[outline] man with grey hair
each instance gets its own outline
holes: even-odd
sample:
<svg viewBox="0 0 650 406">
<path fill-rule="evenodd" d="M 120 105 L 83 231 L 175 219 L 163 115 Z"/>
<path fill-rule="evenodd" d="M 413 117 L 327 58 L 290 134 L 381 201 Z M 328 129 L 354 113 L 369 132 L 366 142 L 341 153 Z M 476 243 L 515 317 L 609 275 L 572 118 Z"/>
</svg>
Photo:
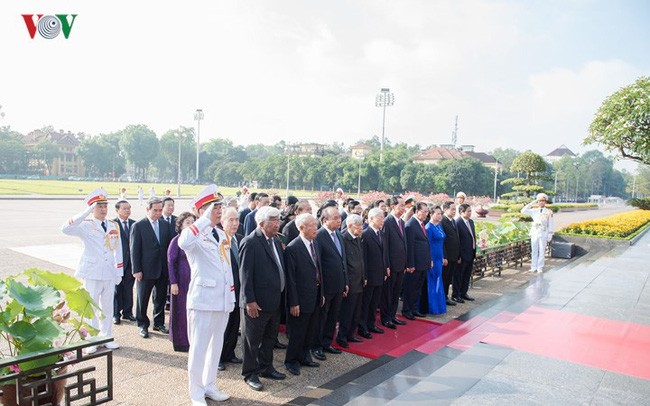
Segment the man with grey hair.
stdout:
<svg viewBox="0 0 650 406">
<path fill-rule="evenodd" d="M 314 357 L 320 360 L 326 359 L 323 351 L 333 354 L 340 354 L 342 351 L 332 346 L 335 329 L 343 297 L 347 295 L 348 285 L 346 254 L 342 236 L 339 230 L 341 222 L 341 217 L 337 207 L 329 206 L 322 211 L 322 225 L 315 238 L 320 248 L 320 256 L 322 268 L 325 302 L 320 312 L 320 328 L 312 350 Z"/>
<path fill-rule="evenodd" d="M 241 285 L 240 306 L 244 308 L 243 355 L 242 374 L 246 383 L 254 390 L 259 391 L 265 388 L 258 378 L 262 377 L 277 380 L 285 379 L 286 375 L 279 372 L 273 367 L 273 347 L 277 339 L 280 321 L 281 294 L 285 287 L 285 271 L 284 258 L 280 242 L 277 237 L 280 221 L 280 210 L 269 206 L 258 208 L 255 217 L 257 228 L 242 240 L 240 247 L 240 264 Z"/>
<path fill-rule="evenodd" d="M 300 231 L 300 235 L 289 244 L 285 251 L 285 260 L 287 276 L 287 303 L 289 310 L 287 325 L 291 332 L 284 362 L 288 371 L 294 375 L 300 375 L 300 366 L 319 367 L 318 363 L 314 362 L 310 354 L 310 350 L 318 324 L 318 312 L 320 307 L 324 302 L 321 269 L 321 264 L 317 254 L 319 250 L 314 240 L 318 230 L 316 217 L 308 213 L 303 213 L 295 218 L 295 223 Z"/>
<path fill-rule="evenodd" d="M 346 227 L 343 233 L 343 238 L 346 255 L 347 272 L 349 283 L 349 290 L 347 296 L 343 298 L 339 318 L 339 328 L 337 338 L 338 345 L 344 348 L 349 348 L 349 342 L 361 342 L 364 341 L 353 335 L 359 322 L 365 278 L 365 264 L 361 239 L 363 228 L 363 218 L 357 214 L 349 213 L 346 219 Z"/>
<path fill-rule="evenodd" d="M 158 219 L 162 217 L 163 205 L 161 198 L 153 197 L 148 200 L 146 208 L 146 216 L 131 227 L 130 250 L 132 270 L 136 283 L 137 298 L 136 307 L 136 316 L 140 337 L 149 338 L 148 328 L 151 323 L 147 315 L 148 304 L 153 291 L 152 299 L 154 310 L 153 329 L 165 334 L 169 332 L 164 324 L 165 316 L 165 308 L 168 280 L 168 272 L 167 251 L 171 238 L 169 226 Z"/>
</svg>

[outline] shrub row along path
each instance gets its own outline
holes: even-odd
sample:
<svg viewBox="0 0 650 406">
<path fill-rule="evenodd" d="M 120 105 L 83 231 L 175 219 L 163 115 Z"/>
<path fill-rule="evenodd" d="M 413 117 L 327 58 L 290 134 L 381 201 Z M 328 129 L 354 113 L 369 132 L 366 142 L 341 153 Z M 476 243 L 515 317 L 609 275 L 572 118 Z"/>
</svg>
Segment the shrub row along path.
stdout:
<svg viewBox="0 0 650 406">
<path fill-rule="evenodd" d="M 5 214 L 4 231 L 0 235 L 0 277 L 4 278 L 30 267 L 39 267 L 56 272 L 73 273 L 81 251 L 79 240 L 62 234 L 60 228 L 67 218 L 83 210 L 81 199 L 69 200 L 43 200 L 31 197 L 21 200 L 0 200 L 0 207 Z M 129 321 L 114 328 L 116 338 L 123 347 L 114 352 L 114 404 L 129 405 L 189 405 L 187 390 L 187 354 L 174 352 L 166 336 L 152 331 L 150 340 L 139 338 L 137 326 Z M 368 359 L 348 353 L 329 357 L 320 368 L 305 368 L 300 378 L 289 375 L 286 381 L 276 382 L 265 380 L 265 392 L 252 392 L 242 380 L 240 367 L 227 364 L 227 370 L 219 373 L 219 388 L 228 392 L 235 400 L 229 404 L 248 405 L 281 404 L 304 394 L 340 375 L 366 363 Z M 433 320 L 443 323 L 457 317 L 510 291 L 518 289 L 535 275 L 527 272 L 528 267 L 526 263 L 522 268 L 505 269 L 500 277 L 486 277 L 476 282 L 470 293 L 477 302 L 450 307 L 446 315 L 428 316 Z M 580 212 L 558 213 L 555 217 L 556 229 L 573 222 L 597 218 L 633 209 L 619 206 Z M 276 350 L 274 355 L 276 368 L 283 372 L 284 352 Z M 144 217 L 144 208 L 133 202 L 132 217 L 136 220 Z M 177 200 L 177 211 L 185 210 L 189 205 L 189 199 Z M 550 259 L 548 263 L 549 268 L 566 260 Z M 109 209 L 109 218 L 114 218 L 114 210 Z M 281 340 L 286 342 L 286 337 L 281 334 Z M 487 222 L 496 219 L 488 216 Z"/>
</svg>

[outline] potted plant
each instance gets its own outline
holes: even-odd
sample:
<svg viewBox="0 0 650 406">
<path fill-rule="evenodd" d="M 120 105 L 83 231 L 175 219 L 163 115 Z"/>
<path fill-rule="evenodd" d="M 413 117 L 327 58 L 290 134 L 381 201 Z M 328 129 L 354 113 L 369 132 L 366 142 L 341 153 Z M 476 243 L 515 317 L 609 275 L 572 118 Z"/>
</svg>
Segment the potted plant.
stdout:
<svg viewBox="0 0 650 406">
<path fill-rule="evenodd" d="M 79 280 L 65 273 L 55 273 L 35 268 L 31 268 L 18 275 L 11 276 L 0 282 L 0 357 L 5 358 L 19 357 L 27 354 L 42 353 L 82 340 L 95 335 L 99 332 L 87 323 L 99 309 Z M 74 352 L 40 357 L 36 359 L 22 362 L 18 358 L 17 363 L 0 369 L 0 376 L 33 370 L 47 365 L 51 365 L 70 357 L 74 357 Z M 15 384 L 3 385 L 3 404 L 15 404 Z M 13 394 L 14 399 L 8 398 L 6 389 Z M 50 403 L 58 404 L 60 398 Z"/>
</svg>

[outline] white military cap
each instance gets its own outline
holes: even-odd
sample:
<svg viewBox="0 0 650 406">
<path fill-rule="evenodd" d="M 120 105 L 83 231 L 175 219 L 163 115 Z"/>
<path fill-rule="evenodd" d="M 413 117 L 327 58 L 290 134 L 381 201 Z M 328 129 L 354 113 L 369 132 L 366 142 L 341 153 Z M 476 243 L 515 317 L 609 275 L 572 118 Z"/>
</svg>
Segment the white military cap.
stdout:
<svg viewBox="0 0 650 406">
<path fill-rule="evenodd" d="M 100 203 L 104 203 L 108 201 L 108 193 L 102 188 L 98 188 L 89 193 L 84 200 L 85 203 L 89 206 L 96 202 Z"/>
<path fill-rule="evenodd" d="M 203 190 L 196 195 L 192 202 L 192 204 L 197 210 L 208 203 L 223 204 L 223 199 L 216 185 L 211 183 L 210 185 L 206 186 Z"/>
</svg>

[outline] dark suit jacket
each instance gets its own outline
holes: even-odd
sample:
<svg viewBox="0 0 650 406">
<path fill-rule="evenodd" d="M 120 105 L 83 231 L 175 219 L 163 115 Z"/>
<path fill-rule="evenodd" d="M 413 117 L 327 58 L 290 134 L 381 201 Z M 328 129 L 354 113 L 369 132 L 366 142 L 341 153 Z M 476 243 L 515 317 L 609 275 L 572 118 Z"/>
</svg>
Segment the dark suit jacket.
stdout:
<svg viewBox="0 0 650 406">
<path fill-rule="evenodd" d="M 239 267 L 240 259 L 235 250 L 231 242 L 231 250 L 230 248 L 231 256 L 231 266 L 232 270 L 235 289 L 235 299 L 236 311 L 239 304 L 240 293 L 241 285 L 239 271 Z M 235 234 L 235 239 L 236 237 L 238 248 L 241 244 L 242 239 L 243 241 L 243 236 L 239 234 Z"/>
<path fill-rule="evenodd" d="M 119 224 L 122 249 L 123 259 L 123 271 L 131 273 L 130 247 L 130 242 L 129 244 L 130 237 L 130 233 L 133 227 L 135 221 L 129 218 L 127 222 L 129 228 L 129 232 L 127 233 L 121 220 L 118 216 L 112 220 Z"/>
<path fill-rule="evenodd" d="M 318 284 L 317 273 L 319 274 L 320 264 L 320 259 L 317 257 L 319 268 L 317 268 L 308 249 L 300 238 L 295 238 L 285 249 L 286 278 L 287 282 L 287 307 L 300 306 L 301 313 L 310 313 L 315 312 L 322 300 L 323 290 L 323 284 Z M 318 252 L 317 242 L 314 242 L 314 251 Z M 321 280 L 323 276 L 318 276 Z"/>
<path fill-rule="evenodd" d="M 176 231 L 176 224 L 177 216 L 173 215 L 171 217 L 171 224 L 167 223 L 166 219 L 162 215 L 161 218 L 162 222 L 168 225 L 168 226 L 170 230 L 170 240 L 178 234 Z"/>
<path fill-rule="evenodd" d="M 246 215 L 244 222 L 244 235 L 247 236 L 257 228 L 257 224 L 255 220 L 255 215 L 257 212 L 257 208 Z"/>
<path fill-rule="evenodd" d="M 385 247 L 389 261 L 389 265 L 391 273 L 402 272 L 405 270 L 407 261 L 407 255 L 406 236 L 401 234 L 397 221 L 393 215 L 387 216 L 383 226 Z"/>
<path fill-rule="evenodd" d="M 241 234 L 244 235 L 244 224 L 246 216 L 252 211 L 249 207 L 245 207 L 244 209 L 239 212 L 239 224 L 237 232 L 237 234 Z"/>
<path fill-rule="evenodd" d="M 322 266 L 321 271 L 323 276 L 324 290 L 324 294 L 333 294 L 342 293 L 348 283 L 346 258 L 345 253 L 345 246 L 340 232 L 336 231 L 337 237 L 339 239 L 343 255 L 340 255 L 330 235 L 330 231 L 324 226 L 318 230 L 315 240 L 318 244 L 320 251 L 318 254 L 320 258 Z"/>
<path fill-rule="evenodd" d="M 386 270 L 389 266 L 389 261 L 386 248 L 386 241 L 387 239 L 384 232 L 380 231 L 382 235 L 382 241 L 380 242 L 374 230 L 370 226 L 367 229 L 363 231 L 362 238 L 366 268 L 366 277 L 368 286 L 383 286 L 384 278 L 387 274 Z"/>
<path fill-rule="evenodd" d="M 417 219 L 413 216 L 408 221 L 405 226 L 405 231 L 407 242 L 407 267 L 411 268 L 415 268 L 416 271 L 428 271 L 431 267 L 431 256 L 428 238 Z"/>
<path fill-rule="evenodd" d="M 455 262 L 459 259 L 460 255 L 460 243 L 457 228 L 454 219 L 448 219 L 444 214 L 441 221 L 442 227 L 446 235 L 443 246 L 443 252 L 444 258 L 451 262 Z"/>
<path fill-rule="evenodd" d="M 282 269 L 278 269 L 275 256 L 264 235 L 260 229 L 256 229 L 241 241 L 239 246 L 240 252 L 240 271 L 241 289 L 240 306 L 254 302 L 264 311 L 270 312 L 278 310 L 280 306 L 281 290 L 281 282 L 279 272 L 284 272 L 284 257 L 281 245 L 277 238 L 272 239 L 281 262 Z"/>
<path fill-rule="evenodd" d="M 470 219 L 469 221 L 471 228 L 471 234 L 461 216 L 456 219 L 456 225 L 458 230 L 459 238 L 460 256 L 463 262 L 469 262 L 473 260 L 475 256 L 476 252 L 474 247 L 476 246 L 475 241 L 475 229 L 473 220 Z"/>
<path fill-rule="evenodd" d="M 169 228 L 165 225 L 164 220 L 158 220 L 159 224 L 160 243 L 158 240 L 147 216 L 137 222 L 131 227 L 130 245 L 130 249 L 132 268 L 132 274 L 143 272 L 143 279 L 158 279 L 163 275 L 168 275 L 167 254 L 168 247 L 171 240 L 169 232 Z"/>
<path fill-rule="evenodd" d="M 363 291 L 365 275 L 365 266 L 361 238 L 353 238 L 351 234 L 346 231 L 343 235 L 345 249 L 346 259 L 347 273 L 349 285 L 349 293 L 362 293 Z"/>
<path fill-rule="evenodd" d="M 288 223 L 285 226 L 282 230 L 282 232 L 285 236 L 286 240 L 286 244 L 288 244 L 298 237 L 300 233 L 298 229 L 295 224 L 295 220 L 293 220 Z"/>
</svg>

